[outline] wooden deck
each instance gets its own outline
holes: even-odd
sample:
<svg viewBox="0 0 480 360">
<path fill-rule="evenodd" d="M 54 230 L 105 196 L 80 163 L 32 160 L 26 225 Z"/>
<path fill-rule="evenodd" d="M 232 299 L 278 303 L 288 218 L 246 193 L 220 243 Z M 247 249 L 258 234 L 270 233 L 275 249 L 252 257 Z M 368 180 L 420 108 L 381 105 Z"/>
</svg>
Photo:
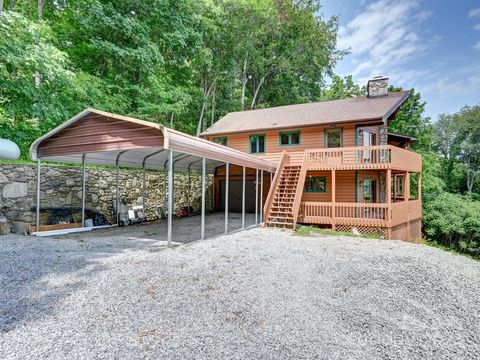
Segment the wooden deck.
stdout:
<svg viewBox="0 0 480 360">
<path fill-rule="evenodd" d="M 421 203 L 419 199 L 389 204 L 385 203 L 375 203 L 371 204 L 363 203 L 342 203 L 320 202 L 301 202 L 298 218 L 298 222 L 309 224 L 345 225 L 362 227 L 367 226 L 382 227 L 389 228 L 415 220 L 420 219 L 422 215 Z"/>
<path fill-rule="evenodd" d="M 302 165 L 304 159 L 307 170 L 372 170 L 389 169 L 414 172 L 422 172 L 422 162 L 421 155 L 414 152 L 390 145 L 380 145 L 382 146 L 358 147 L 308 149 L 301 151 L 288 152 L 290 159 L 290 165 Z M 262 158 L 279 163 L 282 153 L 270 153 L 261 156 Z"/>
<path fill-rule="evenodd" d="M 327 149 L 308 149 L 298 152 L 283 152 L 280 159 L 275 159 L 276 154 L 269 154 L 266 158 L 278 164 L 277 171 L 264 208 L 265 217 L 267 226 L 295 228 L 297 223 L 326 225 L 335 230 L 351 231 L 354 227 L 361 232 L 382 236 L 389 239 L 393 238 L 419 241 L 421 234 L 421 219 L 422 215 L 421 200 L 410 200 L 410 172 L 418 172 L 418 198 L 421 199 L 421 178 L 422 164 L 420 155 L 397 147 L 386 145 L 387 146 L 354 147 Z M 385 173 L 385 203 L 337 202 L 337 175 L 341 178 L 342 170 L 378 170 Z M 331 202 L 302 201 L 304 185 L 307 171 L 327 171 L 331 173 L 330 182 Z M 405 193 L 401 202 L 392 202 L 392 174 L 403 172 Z"/>
</svg>

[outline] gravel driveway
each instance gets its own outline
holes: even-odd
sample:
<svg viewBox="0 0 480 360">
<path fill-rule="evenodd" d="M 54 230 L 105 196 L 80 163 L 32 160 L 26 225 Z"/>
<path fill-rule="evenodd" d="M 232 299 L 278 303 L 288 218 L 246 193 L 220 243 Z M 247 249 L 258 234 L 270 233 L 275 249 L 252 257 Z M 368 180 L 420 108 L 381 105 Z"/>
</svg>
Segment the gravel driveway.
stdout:
<svg viewBox="0 0 480 360">
<path fill-rule="evenodd" d="M 234 359 L 326 358 L 331 359 L 480 359 L 480 263 L 429 247 L 394 241 L 339 237 L 294 237 L 282 231 L 256 228 L 251 230 L 167 249 L 160 242 L 96 237 L 95 232 L 89 233 L 90 239 L 39 239 L 11 235 L 0 239 L 0 359 L 155 359 L 159 358 Z"/>
</svg>

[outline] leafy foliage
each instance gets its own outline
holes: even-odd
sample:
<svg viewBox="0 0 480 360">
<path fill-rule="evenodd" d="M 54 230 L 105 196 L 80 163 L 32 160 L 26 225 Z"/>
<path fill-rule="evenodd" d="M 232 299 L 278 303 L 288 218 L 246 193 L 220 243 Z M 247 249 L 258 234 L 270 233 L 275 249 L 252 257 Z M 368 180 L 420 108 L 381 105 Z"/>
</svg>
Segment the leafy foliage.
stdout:
<svg viewBox="0 0 480 360">
<path fill-rule="evenodd" d="M 317 99 L 325 76 L 332 73 L 335 63 L 345 54 L 336 50 L 338 18 L 323 20 L 318 1 L 270 0 L 175 0 L 155 1 L 133 0 L 90 0 L 39 2 L 17 0 L 4 2 L 4 11 L 0 13 L 0 121 L 2 125 L 0 135 L 17 141 L 21 145 L 23 159 L 28 157 L 28 145 L 40 134 L 48 131 L 86 107 L 93 107 L 168 125 L 190 133 L 197 133 L 229 111 L 301 102 Z M 39 4 L 44 3 L 40 16 Z"/>
<path fill-rule="evenodd" d="M 423 220 L 425 234 L 436 242 L 456 249 L 476 257 L 480 257 L 480 202 L 471 200 L 471 197 L 443 192 L 425 203 Z"/>
</svg>

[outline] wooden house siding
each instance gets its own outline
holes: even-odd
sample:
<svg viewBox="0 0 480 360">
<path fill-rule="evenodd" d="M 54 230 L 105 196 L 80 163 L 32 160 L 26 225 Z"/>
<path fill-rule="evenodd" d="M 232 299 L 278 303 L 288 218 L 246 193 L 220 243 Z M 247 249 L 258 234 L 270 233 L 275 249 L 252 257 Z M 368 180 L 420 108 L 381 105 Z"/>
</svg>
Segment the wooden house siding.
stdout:
<svg viewBox="0 0 480 360">
<path fill-rule="evenodd" d="M 259 134 L 265 134 L 265 153 L 255 155 L 265 159 L 278 161 L 283 151 L 303 153 L 305 149 L 325 148 L 325 132 L 331 128 L 327 127 L 314 126 L 316 127 L 306 127 L 295 129 L 283 129 L 267 131 L 254 132 L 248 133 L 249 132 L 210 136 L 207 138 L 212 141 L 216 138 L 220 137 L 227 138 L 227 146 L 250 154 L 249 144 L 250 135 Z M 336 129 L 342 129 L 342 143 L 343 147 L 351 147 L 355 146 L 355 125 L 351 124 L 347 124 L 342 126 L 337 126 Z M 279 136 L 281 132 L 291 132 L 296 130 L 300 131 L 300 145 L 280 145 Z"/>
</svg>

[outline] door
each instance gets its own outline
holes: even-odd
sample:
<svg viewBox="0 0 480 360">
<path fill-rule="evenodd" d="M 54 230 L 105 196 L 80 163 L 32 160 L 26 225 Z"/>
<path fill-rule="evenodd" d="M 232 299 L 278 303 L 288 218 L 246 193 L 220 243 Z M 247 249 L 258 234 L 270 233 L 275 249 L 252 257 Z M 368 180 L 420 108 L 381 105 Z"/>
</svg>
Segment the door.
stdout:
<svg viewBox="0 0 480 360">
<path fill-rule="evenodd" d="M 377 195 L 377 181 L 374 179 L 364 179 L 363 184 L 363 199 L 364 203 L 376 203 Z"/>
<path fill-rule="evenodd" d="M 376 145 L 376 134 L 368 131 L 363 131 L 363 145 L 364 147 L 368 147 Z M 374 156 L 374 152 L 370 149 L 366 149 L 363 151 L 365 163 L 366 162 L 373 162 L 375 161 Z"/>
</svg>

